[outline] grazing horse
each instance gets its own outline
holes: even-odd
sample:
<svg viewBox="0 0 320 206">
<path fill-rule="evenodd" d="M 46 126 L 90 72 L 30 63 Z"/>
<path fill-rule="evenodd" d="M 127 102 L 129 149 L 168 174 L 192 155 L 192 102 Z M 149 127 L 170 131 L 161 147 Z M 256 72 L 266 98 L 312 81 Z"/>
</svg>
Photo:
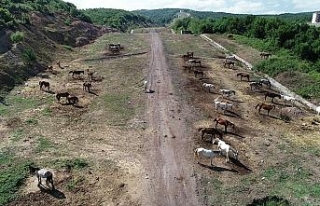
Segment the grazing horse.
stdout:
<svg viewBox="0 0 320 206">
<path fill-rule="evenodd" d="M 214 122 L 216 122 L 215 127 L 216 129 L 218 124 L 219 124 L 224 126 L 225 128 L 225 133 L 227 133 L 227 128 L 229 125 L 233 127 L 233 129 L 235 128 L 235 124 L 228 120 L 220 118 L 216 118 L 215 117 Z"/>
<path fill-rule="evenodd" d="M 293 107 L 296 100 L 297 99 L 291 96 L 283 95 L 280 96 L 284 99 L 285 102 L 291 102 L 291 106 Z"/>
<path fill-rule="evenodd" d="M 90 89 L 92 85 L 91 82 L 84 82 L 83 85 L 83 91 L 91 92 L 90 91 Z"/>
<path fill-rule="evenodd" d="M 213 143 L 214 145 L 217 141 L 218 147 L 219 152 L 220 150 L 220 154 L 225 153 L 226 157 L 226 162 L 229 162 L 229 152 L 232 151 L 235 159 L 238 159 L 238 150 L 235 149 L 228 144 L 221 140 L 217 138 L 213 141 Z"/>
<path fill-rule="evenodd" d="M 248 82 L 250 81 L 250 75 L 245 73 L 237 73 L 236 76 L 239 77 L 240 76 L 242 82 L 242 79 L 243 77 L 247 78 Z"/>
<path fill-rule="evenodd" d="M 214 85 L 212 84 L 207 83 L 203 83 L 202 85 L 204 88 L 208 88 L 209 92 L 211 92 L 211 88 L 214 88 Z"/>
<path fill-rule="evenodd" d="M 54 189 L 53 178 L 53 173 L 50 171 L 46 169 L 41 169 L 37 167 L 33 167 L 32 165 L 28 165 L 30 174 L 36 174 L 38 181 L 38 185 L 42 184 L 41 178 L 46 178 L 46 183 L 50 182 L 51 183 L 51 187 L 53 191 L 55 188 Z"/>
<path fill-rule="evenodd" d="M 269 97 L 272 99 L 271 102 L 273 102 L 273 100 L 276 96 L 277 97 L 280 99 L 281 99 L 281 95 L 276 93 L 270 92 L 265 92 L 265 100 L 266 102 L 266 98 Z"/>
<path fill-rule="evenodd" d="M 268 117 L 271 110 L 276 108 L 275 105 L 272 105 L 264 103 L 260 103 L 256 105 L 255 108 L 256 110 L 258 108 L 260 114 L 261 109 L 267 110 L 268 114 Z"/>
<path fill-rule="evenodd" d="M 254 87 L 258 87 L 258 86 L 262 87 L 262 83 L 260 82 L 250 82 L 249 85 L 252 92 L 253 88 Z"/>
<path fill-rule="evenodd" d="M 42 88 L 43 86 L 47 88 L 47 90 L 50 90 L 50 83 L 46 81 L 39 81 L 39 86 L 40 90 L 44 90 Z"/>
<path fill-rule="evenodd" d="M 211 143 L 213 138 L 216 134 L 217 135 L 222 139 L 223 137 L 223 133 L 218 130 L 219 129 L 213 128 L 199 128 L 198 131 L 201 131 L 201 139 L 203 140 L 204 135 L 207 134 L 209 135 L 210 133 L 211 137 Z"/>
<path fill-rule="evenodd" d="M 265 52 L 261 52 L 260 55 L 260 57 L 264 59 L 267 59 L 273 54 Z"/>
<path fill-rule="evenodd" d="M 76 105 L 77 105 L 79 101 L 78 97 L 71 95 L 70 95 L 67 97 L 66 98 L 69 104 Z"/>
<path fill-rule="evenodd" d="M 213 165 L 212 161 L 214 157 L 215 157 L 219 156 L 221 152 L 219 151 L 210 150 L 203 148 L 196 148 L 194 151 L 194 158 L 198 160 L 198 164 L 199 162 L 199 158 L 203 157 L 208 158 L 210 159 L 211 163 L 211 165 Z"/>
<path fill-rule="evenodd" d="M 224 67 L 227 67 L 228 65 L 228 68 L 231 68 L 231 64 L 233 68 L 235 65 L 236 64 L 232 61 L 225 61 L 224 63 Z"/>
<path fill-rule="evenodd" d="M 258 81 L 262 83 L 263 84 L 264 84 L 270 88 L 271 86 L 271 82 L 267 79 L 261 79 Z"/>
<path fill-rule="evenodd" d="M 57 93 L 56 96 L 57 99 L 60 103 L 60 98 L 63 97 L 67 98 L 70 94 L 67 92 L 59 92 L 61 93 Z"/>
<path fill-rule="evenodd" d="M 196 78 L 198 75 L 201 75 L 202 78 L 204 76 L 204 72 L 202 71 L 201 71 L 194 70 L 194 74 Z"/>
<path fill-rule="evenodd" d="M 75 75 L 79 75 L 80 77 L 81 74 L 84 75 L 84 71 L 82 70 L 75 70 L 73 71 L 69 71 L 69 76 L 71 73 L 73 78 L 74 76 Z"/>
<path fill-rule="evenodd" d="M 201 67 L 201 61 L 199 60 L 193 59 L 189 59 L 191 60 L 188 60 L 191 64 L 192 62 L 195 67 L 197 65 Z"/>
<path fill-rule="evenodd" d="M 221 92 L 223 96 L 225 95 L 229 96 L 233 94 L 233 95 L 237 95 L 236 94 L 235 90 L 222 89 L 218 90 Z"/>
</svg>

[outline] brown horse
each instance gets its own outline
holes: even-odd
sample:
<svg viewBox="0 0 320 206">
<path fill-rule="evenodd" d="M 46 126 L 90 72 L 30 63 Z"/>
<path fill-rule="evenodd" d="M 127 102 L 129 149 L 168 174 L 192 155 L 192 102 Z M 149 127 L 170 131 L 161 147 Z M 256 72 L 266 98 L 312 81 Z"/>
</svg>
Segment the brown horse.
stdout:
<svg viewBox="0 0 320 206">
<path fill-rule="evenodd" d="M 228 68 L 231 68 L 231 64 L 233 68 L 235 65 L 236 64 L 232 61 L 225 61 L 224 63 L 224 67 L 227 67 L 228 65 Z"/>
<path fill-rule="evenodd" d="M 39 86 L 40 90 L 44 90 L 42 88 L 43 86 L 47 88 L 48 92 L 50 89 L 50 83 L 46 81 L 39 81 Z"/>
<path fill-rule="evenodd" d="M 201 75 L 202 78 L 204 76 L 204 72 L 202 71 L 201 71 L 194 70 L 194 74 L 196 78 L 198 75 Z"/>
<path fill-rule="evenodd" d="M 84 82 L 83 85 L 83 91 L 91 92 L 90 91 L 90 89 L 92 85 L 91 82 Z"/>
<path fill-rule="evenodd" d="M 268 59 L 272 54 L 271 53 L 263 52 L 261 54 L 260 52 L 260 57 L 264 59 Z"/>
<path fill-rule="evenodd" d="M 236 76 L 239 77 L 240 75 L 241 81 L 242 81 L 243 76 L 245 79 L 246 77 L 249 83 L 250 80 L 250 75 L 245 73 L 237 73 Z"/>
<path fill-rule="evenodd" d="M 67 92 L 59 92 L 61 93 L 57 93 L 56 96 L 57 99 L 60 103 L 60 98 L 63 97 L 67 98 L 70 94 Z"/>
<path fill-rule="evenodd" d="M 264 103 L 260 103 L 256 105 L 255 108 L 256 110 L 258 108 L 260 114 L 261 109 L 267 110 L 268 114 L 268 117 L 271 110 L 276 108 L 275 105 L 271 105 Z"/>
<path fill-rule="evenodd" d="M 269 97 L 272 99 L 271 102 L 273 102 L 273 100 L 276 96 L 277 97 L 280 99 L 281 99 L 281 95 L 276 93 L 270 92 L 265 92 L 265 100 L 266 102 L 266 98 Z"/>
<path fill-rule="evenodd" d="M 71 76 L 74 77 L 74 75 L 79 75 L 79 77 L 82 73 L 84 76 L 84 71 L 82 70 L 75 70 L 73 71 L 69 71 L 69 75 L 72 74 Z"/>
<path fill-rule="evenodd" d="M 203 140 L 204 135 L 207 134 L 209 135 L 210 133 L 211 137 L 211 143 L 213 138 L 216 134 L 217 135 L 220 137 L 221 140 L 223 137 L 223 133 L 218 130 L 215 128 L 199 128 L 198 131 L 201 131 L 201 139 Z"/>
<path fill-rule="evenodd" d="M 216 122 L 215 127 L 216 129 L 218 124 L 225 126 L 225 133 L 227 133 L 227 128 L 229 125 L 233 127 L 233 129 L 235 128 L 235 124 L 228 120 L 220 118 L 215 118 L 214 121 Z"/>
</svg>

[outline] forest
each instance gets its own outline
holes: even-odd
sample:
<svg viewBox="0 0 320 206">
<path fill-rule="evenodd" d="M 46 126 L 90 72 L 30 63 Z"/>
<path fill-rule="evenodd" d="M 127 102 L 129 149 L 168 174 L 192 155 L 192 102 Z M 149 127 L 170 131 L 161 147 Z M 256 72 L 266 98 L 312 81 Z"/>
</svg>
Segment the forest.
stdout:
<svg viewBox="0 0 320 206">
<path fill-rule="evenodd" d="M 105 25 L 110 27 L 115 28 L 123 32 L 126 32 L 134 28 L 149 27 L 154 26 L 154 23 L 149 19 L 143 16 L 127 11 L 119 9 L 113 9 L 97 8 L 95 9 L 88 9 L 82 10 L 86 15 L 90 17 L 93 23 L 100 25 Z"/>
</svg>

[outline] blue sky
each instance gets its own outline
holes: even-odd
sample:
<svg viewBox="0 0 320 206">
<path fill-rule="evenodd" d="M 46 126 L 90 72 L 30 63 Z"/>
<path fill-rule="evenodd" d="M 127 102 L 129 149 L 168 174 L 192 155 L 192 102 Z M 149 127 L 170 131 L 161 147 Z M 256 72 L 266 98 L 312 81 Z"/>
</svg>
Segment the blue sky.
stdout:
<svg viewBox="0 0 320 206">
<path fill-rule="evenodd" d="M 70 2 L 77 6 L 77 8 L 81 9 L 88 8 L 114 8 L 128 10 L 128 11 L 140 9 L 148 9 L 171 8 L 184 8 L 201 11 L 205 11 L 224 12 L 242 14 L 272 14 L 291 13 L 295 13 L 309 11 L 316 11 L 320 10 L 320 0 L 174 0 L 176 1 L 170 0 L 107 0 L 64 0 Z"/>
</svg>

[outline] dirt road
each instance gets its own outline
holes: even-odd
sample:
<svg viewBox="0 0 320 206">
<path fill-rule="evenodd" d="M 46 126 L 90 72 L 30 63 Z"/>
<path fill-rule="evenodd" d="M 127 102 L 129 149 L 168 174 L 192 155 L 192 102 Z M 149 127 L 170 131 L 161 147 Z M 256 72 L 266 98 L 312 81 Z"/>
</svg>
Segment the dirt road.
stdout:
<svg viewBox="0 0 320 206">
<path fill-rule="evenodd" d="M 187 105 L 181 103 L 173 88 L 172 80 L 163 50 L 162 43 L 157 33 L 151 30 L 151 59 L 148 78 L 149 83 L 148 88 L 151 92 L 146 94 L 148 97 L 147 103 L 148 107 L 146 118 L 149 124 L 147 131 L 146 139 L 147 143 L 145 148 L 147 155 L 144 162 L 146 174 L 143 202 L 143 205 L 199 205 L 198 199 L 196 193 L 196 181 L 193 174 L 192 162 L 190 159 L 192 152 L 193 144 L 191 140 L 187 138 L 187 123 L 185 122 L 184 111 L 188 111 Z"/>
</svg>

